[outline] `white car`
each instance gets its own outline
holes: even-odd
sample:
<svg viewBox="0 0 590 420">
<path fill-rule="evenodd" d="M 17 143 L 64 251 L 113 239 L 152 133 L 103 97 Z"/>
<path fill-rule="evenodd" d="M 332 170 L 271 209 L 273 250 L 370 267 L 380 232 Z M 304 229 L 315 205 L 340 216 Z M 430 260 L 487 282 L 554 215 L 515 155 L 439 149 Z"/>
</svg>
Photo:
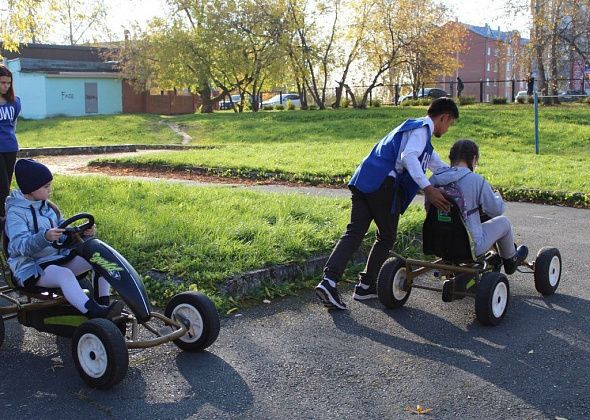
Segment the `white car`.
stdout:
<svg viewBox="0 0 590 420">
<path fill-rule="evenodd" d="M 224 96 L 224 100 L 219 102 L 219 109 L 221 110 L 225 110 L 232 109 L 232 102 L 234 105 L 237 104 L 241 101 L 241 99 L 240 95 L 231 95 L 231 103 L 227 96 L 225 98 Z"/>
<path fill-rule="evenodd" d="M 527 91 L 525 90 L 521 91 L 518 91 L 515 97 L 514 101 L 517 102 L 518 102 L 518 98 L 523 98 L 525 101 L 526 103 L 528 96 Z"/>
<path fill-rule="evenodd" d="M 262 102 L 262 106 L 269 106 L 282 105 L 287 106 L 289 101 L 296 107 L 301 107 L 300 98 L 298 94 L 290 93 L 286 93 L 281 95 L 276 95 L 271 98 L 267 100 Z"/>
</svg>

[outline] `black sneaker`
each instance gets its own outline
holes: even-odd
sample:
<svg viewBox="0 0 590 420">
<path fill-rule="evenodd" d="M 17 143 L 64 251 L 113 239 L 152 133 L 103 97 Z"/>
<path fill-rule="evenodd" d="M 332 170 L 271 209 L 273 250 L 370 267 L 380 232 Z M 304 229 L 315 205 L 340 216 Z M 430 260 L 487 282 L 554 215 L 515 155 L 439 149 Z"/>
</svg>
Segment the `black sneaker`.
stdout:
<svg viewBox="0 0 590 420">
<path fill-rule="evenodd" d="M 324 305 L 325 307 L 329 308 L 346 309 L 346 305 L 341 299 L 335 286 L 337 285 L 331 286 L 330 281 L 325 278 L 316 286 L 315 290 L 316 294 L 319 299 Z"/>
<path fill-rule="evenodd" d="M 516 250 L 515 255 L 511 258 L 507 259 L 503 259 L 505 273 L 509 275 L 513 274 L 516 271 L 517 267 L 525 261 L 528 255 L 528 248 L 524 245 L 520 245 Z"/>
<path fill-rule="evenodd" d="M 359 283 L 355 286 L 353 295 L 353 299 L 360 301 L 374 299 L 378 297 L 376 290 L 376 285 L 368 285 L 359 281 Z"/>
</svg>

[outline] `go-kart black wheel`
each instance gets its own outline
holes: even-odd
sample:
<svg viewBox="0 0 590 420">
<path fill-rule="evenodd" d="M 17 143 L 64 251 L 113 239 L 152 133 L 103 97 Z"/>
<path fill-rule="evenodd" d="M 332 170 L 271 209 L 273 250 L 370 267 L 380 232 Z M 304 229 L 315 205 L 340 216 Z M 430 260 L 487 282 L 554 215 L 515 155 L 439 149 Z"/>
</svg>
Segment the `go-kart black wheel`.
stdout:
<svg viewBox="0 0 590 420">
<path fill-rule="evenodd" d="M 505 274 L 494 272 L 489 272 L 483 274 L 477 286 L 477 290 L 475 300 L 475 310 L 478 321 L 485 325 L 496 325 L 500 323 L 504 316 L 508 307 L 510 291 L 508 280 Z"/>
<path fill-rule="evenodd" d="M 406 270 L 405 261 L 397 257 L 391 257 L 385 261 L 380 270 L 377 283 L 377 291 L 378 297 L 381 303 L 388 308 L 398 308 L 404 305 L 410 296 L 411 288 L 406 291 L 404 289 L 406 282 Z"/>
<path fill-rule="evenodd" d="M 552 295 L 558 287 L 560 281 L 562 262 L 560 253 L 557 248 L 545 247 L 538 252 L 534 265 L 534 278 L 536 290 L 544 296 Z"/>
<path fill-rule="evenodd" d="M 1 315 L 0 316 L 0 347 L 2 346 L 5 338 L 5 330 L 4 321 Z"/>
<path fill-rule="evenodd" d="M 211 300 L 206 296 L 198 292 L 184 292 L 174 296 L 167 305 L 164 313 L 166 317 L 173 319 L 187 326 L 188 332 L 183 336 L 175 340 L 174 343 L 183 350 L 190 351 L 199 351 L 204 349 L 211 345 L 217 338 L 220 330 L 220 325 L 219 316 L 215 307 Z"/>
<path fill-rule="evenodd" d="M 126 374 L 129 362 L 128 350 L 124 338 L 116 325 L 108 319 L 97 318 L 86 321 L 79 326 L 74 333 L 72 340 L 72 354 L 77 370 L 84 381 L 93 388 L 110 389 L 122 380 Z"/>
</svg>

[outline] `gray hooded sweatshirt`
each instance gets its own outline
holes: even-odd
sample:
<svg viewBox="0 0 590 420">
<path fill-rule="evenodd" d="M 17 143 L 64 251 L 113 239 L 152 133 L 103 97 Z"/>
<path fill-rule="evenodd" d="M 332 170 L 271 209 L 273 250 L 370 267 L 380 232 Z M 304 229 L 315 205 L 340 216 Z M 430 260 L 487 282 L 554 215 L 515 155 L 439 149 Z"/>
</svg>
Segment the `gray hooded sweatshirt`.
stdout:
<svg viewBox="0 0 590 420">
<path fill-rule="evenodd" d="M 430 179 L 432 186 L 443 186 L 455 182 L 462 193 L 467 211 L 480 207 L 488 216 L 492 218 L 503 214 L 505 207 L 502 197 L 498 193 L 494 192 L 488 182 L 480 175 L 472 172 L 469 168 L 463 167 L 452 167 L 438 169 Z M 477 256 L 485 253 L 488 249 L 481 249 L 483 242 L 483 232 L 479 212 L 475 212 L 467 216 L 466 225 L 472 238 L 475 243 L 475 249 Z"/>
<path fill-rule="evenodd" d="M 6 200 L 6 220 L 5 231 L 9 240 L 8 247 L 8 263 L 20 286 L 23 286 L 25 281 L 32 277 L 38 277 L 44 273 L 41 264 L 62 258 L 70 253 L 69 249 L 58 250 L 52 247 L 51 242 L 47 241 L 44 236 L 47 230 L 53 227 L 57 227 L 63 221 L 45 201 L 36 201 L 28 200 L 19 189 L 14 189 Z M 35 229 L 34 218 L 37 222 L 37 229 Z"/>
</svg>

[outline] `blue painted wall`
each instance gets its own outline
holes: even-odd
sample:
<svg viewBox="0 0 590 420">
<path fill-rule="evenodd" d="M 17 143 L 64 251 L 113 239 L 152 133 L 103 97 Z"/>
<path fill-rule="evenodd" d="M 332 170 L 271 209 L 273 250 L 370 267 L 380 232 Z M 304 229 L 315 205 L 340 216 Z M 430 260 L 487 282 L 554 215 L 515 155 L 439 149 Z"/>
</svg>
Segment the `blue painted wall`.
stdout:
<svg viewBox="0 0 590 420">
<path fill-rule="evenodd" d="M 13 83 L 16 95 L 21 98 L 22 106 L 21 116 L 25 118 L 40 119 L 55 116 L 73 116 L 96 115 L 96 113 L 86 114 L 85 109 L 85 83 L 97 83 L 98 114 L 113 114 L 122 113 L 122 83 L 121 79 L 93 77 L 76 77 L 56 75 L 48 75 L 44 73 L 26 73 L 20 72 L 20 64 L 17 58 L 6 63 L 13 74 Z"/>
<path fill-rule="evenodd" d="M 20 64 L 18 60 L 11 60 L 7 62 L 8 69 L 13 73 L 13 84 L 16 95 L 20 97 L 22 109 L 20 115 L 25 118 L 38 119 L 46 118 L 47 114 L 45 96 L 46 87 L 45 84 L 45 75 L 32 73 L 20 73 Z"/>
<path fill-rule="evenodd" d="M 122 112 L 122 91 L 121 80 L 117 79 L 85 78 L 78 78 L 56 77 L 51 76 L 46 78 L 46 100 L 47 116 L 63 116 L 61 115 L 73 116 L 96 115 L 95 113 L 87 114 L 85 110 L 85 83 L 96 83 L 98 96 L 98 114 L 114 114 Z"/>
</svg>

